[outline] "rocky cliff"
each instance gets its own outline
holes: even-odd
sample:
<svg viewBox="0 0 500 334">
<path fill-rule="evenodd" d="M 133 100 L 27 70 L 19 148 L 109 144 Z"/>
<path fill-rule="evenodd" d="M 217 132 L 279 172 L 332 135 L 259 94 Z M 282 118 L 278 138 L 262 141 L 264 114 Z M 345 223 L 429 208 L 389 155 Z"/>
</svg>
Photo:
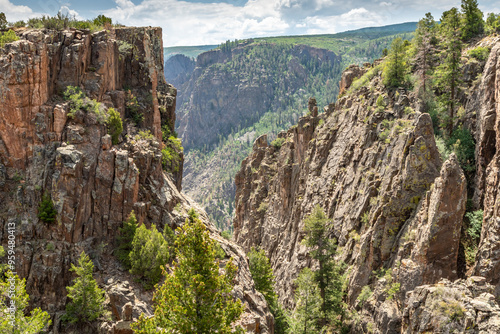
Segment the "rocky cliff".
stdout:
<svg viewBox="0 0 500 334">
<path fill-rule="evenodd" d="M 262 247 L 270 258 L 276 277 L 276 289 L 284 306 L 293 307 L 294 280 L 302 268 L 314 266 L 302 241 L 304 237 L 303 222 L 316 204 L 322 207 L 332 223 L 331 236 L 339 242 L 338 260 L 348 264 L 347 302 L 355 315 L 351 323 L 354 333 L 445 332 L 495 332 L 498 324 L 498 306 L 493 292 L 498 297 L 498 254 L 497 192 L 498 186 L 497 131 L 499 60 L 500 44 L 497 39 L 482 42 L 494 46 L 487 63 L 464 67 L 464 82 L 469 91 L 462 98 L 470 128 L 476 132 L 478 172 L 469 186 L 455 154 L 443 162 L 436 146 L 431 118 L 413 92 L 402 89 L 388 91 L 381 82 L 379 62 L 363 68 L 353 66 L 344 72 L 340 85 L 343 93 L 335 104 L 330 104 L 323 114 L 301 117 L 296 126 L 279 134 L 283 141 L 282 147 L 270 145 L 264 135 L 255 141 L 251 154 L 244 160 L 236 177 L 235 239 L 247 252 L 252 247 Z M 475 190 L 476 208 L 483 208 L 485 213 L 479 249 L 475 264 L 466 272 L 462 243 L 468 188 Z M 360 304 L 358 297 L 363 287 L 373 292 L 367 302 Z M 351 87 L 353 80 L 362 76 L 366 83 L 359 88 Z M 473 67 L 473 75 L 467 73 Z"/>
<path fill-rule="evenodd" d="M 0 103 L 2 107 L 0 127 L 0 242 L 6 247 L 8 238 L 7 226 L 15 226 L 16 254 L 16 270 L 20 277 L 26 278 L 27 290 L 31 297 L 31 304 L 49 312 L 53 320 L 52 333 L 61 333 L 68 330 L 60 324 L 60 316 L 66 302 L 66 289 L 73 277 L 69 270 L 83 249 L 92 257 L 96 268 L 95 277 L 107 293 L 107 304 L 115 323 L 102 323 L 99 328 L 100 333 L 130 333 L 129 322 L 143 312 L 150 315 L 152 294 L 143 290 L 120 266 L 113 254 L 118 228 L 133 209 L 140 223 L 157 225 L 159 229 L 174 228 L 184 223 L 189 207 L 196 207 L 214 239 L 219 242 L 229 258 L 234 257 L 239 268 L 234 295 L 244 301 L 247 310 L 241 320 L 248 330 L 258 333 L 273 333 L 273 321 L 263 297 L 255 291 L 244 253 L 234 244 L 220 237 L 202 209 L 180 192 L 182 177 L 182 152 L 177 152 L 178 159 L 162 164 L 162 150 L 167 144 L 162 137 L 162 130 L 173 133 L 175 120 L 176 89 L 165 82 L 163 75 L 163 51 L 161 28 L 118 28 L 99 32 L 79 31 L 21 30 L 17 32 L 21 39 L 0 49 Z M 70 106 L 61 96 L 67 86 L 78 86 L 90 98 L 102 103 L 93 111 L 70 111 Z M 100 117 L 112 106 L 119 112 L 124 122 L 124 130 L 117 145 L 113 145 L 107 128 Z M 50 195 L 57 211 L 56 223 L 46 223 L 39 220 L 37 210 L 43 194 Z M 142 115 L 140 123 L 131 121 L 130 94 L 136 97 L 134 112 Z M 78 330 L 95 333 L 99 330 L 94 326 Z M 140 131 L 150 130 L 152 136 Z"/>
</svg>

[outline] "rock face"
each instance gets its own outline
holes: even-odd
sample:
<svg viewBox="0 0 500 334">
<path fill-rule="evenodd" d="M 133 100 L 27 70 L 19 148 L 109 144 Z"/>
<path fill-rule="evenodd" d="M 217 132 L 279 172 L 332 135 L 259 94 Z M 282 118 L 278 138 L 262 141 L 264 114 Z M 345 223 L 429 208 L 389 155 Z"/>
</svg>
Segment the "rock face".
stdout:
<svg viewBox="0 0 500 334">
<path fill-rule="evenodd" d="M 500 106 L 499 102 L 500 96 L 500 42 L 491 51 L 483 73 L 481 84 L 481 88 L 484 93 L 479 97 L 481 102 L 479 112 L 477 140 L 478 180 L 477 198 L 484 209 L 484 216 L 481 237 L 475 271 L 477 275 L 485 276 L 489 281 L 497 287 L 496 293 L 500 294 L 500 256 L 499 252 L 500 242 L 499 236 L 500 228 L 500 213 L 498 188 L 500 184 L 499 174 L 500 166 L 500 160 L 498 146 L 500 142 Z"/>
<path fill-rule="evenodd" d="M 360 316 L 360 322 L 353 324 L 353 332 L 397 333 L 403 330 L 408 333 L 437 330 L 440 317 L 429 316 L 435 306 L 425 305 L 426 291 L 443 279 L 453 281 L 465 276 L 461 246 L 463 218 L 466 209 L 467 189 L 475 190 L 485 214 L 475 273 L 494 286 L 498 295 L 500 259 L 497 255 L 500 215 L 497 211 L 498 161 L 495 146 L 500 145 L 496 121 L 500 59 L 500 46 L 497 42 L 484 68 L 480 85 L 468 96 L 462 97 L 471 115 L 475 105 L 481 107 L 477 117 L 478 164 L 483 164 L 482 170 L 472 182 L 478 186 L 467 185 L 466 179 L 455 155 L 443 162 L 437 149 L 430 116 L 418 111 L 421 107 L 413 93 L 401 89 L 395 92 L 386 90 L 377 74 L 366 85 L 353 92 L 348 90 L 354 80 L 368 71 L 353 65 L 344 72 L 340 85 L 345 94 L 340 96 L 338 102 L 325 107 L 325 113 L 300 118 L 297 125 L 279 135 L 285 141 L 280 149 L 268 144 L 264 136 L 257 140 L 250 155 L 244 160 L 235 180 L 236 188 L 235 240 L 247 251 L 252 247 L 262 247 L 270 258 L 276 277 L 276 287 L 281 302 L 288 307 L 293 307 L 293 282 L 302 268 L 314 266 L 302 241 L 304 236 L 303 221 L 318 203 L 332 222 L 332 236 L 338 240 L 339 248 L 338 260 L 344 261 L 349 266 L 347 302 Z M 497 314 L 473 313 L 468 301 L 460 299 L 477 329 L 496 328 Z M 361 304 L 357 298 L 365 286 L 374 293 L 367 303 Z M 449 289 L 457 294 L 467 290 L 460 281 L 449 285 Z M 459 327 L 448 327 L 464 333 L 467 326 L 461 319 Z M 480 296 L 466 293 L 470 300 Z M 440 304 L 435 297 L 431 305 Z M 479 96 L 481 102 L 473 101 Z"/>
<path fill-rule="evenodd" d="M 261 294 L 255 291 L 244 253 L 235 245 L 220 237 L 204 213 L 192 200 L 180 193 L 182 177 L 182 152 L 177 152 L 180 158 L 170 165 L 162 165 L 162 128 L 172 132 L 175 121 L 176 89 L 165 82 L 163 75 L 163 52 L 160 28 L 119 28 L 93 33 L 75 30 L 58 32 L 47 30 L 26 30 L 20 40 L 6 45 L 0 52 L 0 103 L 3 107 L 0 123 L 0 242 L 6 247 L 8 238 L 7 225 L 16 227 L 16 270 L 20 277 L 25 277 L 32 304 L 48 311 L 53 316 L 53 333 L 63 333 L 69 329 L 60 325 L 60 313 L 66 303 L 66 288 L 73 278 L 69 268 L 83 250 L 92 257 L 96 270 L 95 277 L 107 293 L 108 304 L 116 324 L 102 324 L 98 332 L 103 333 L 130 333 L 130 322 L 142 312 L 151 313 L 151 293 L 144 292 L 138 283 L 132 283 L 134 278 L 121 268 L 112 254 L 118 229 L 131 211 L 135 211 L 138 221 L 147 225 L 156 224 L 160 230 L 183 225 L 189 208 L 195 207 L 215 239 L 220 242 L 228 257 L 233 256 L 239 268 L 234 294 L 245 302 L 246 310 L 242 323 L 250 330 L 260 333 L 273 333 L 273 319 Z M 113 106 L 124 118 L 124 130 L 117 145 L 113 145 L 107 127 L 96 113 L 80 110 L 70 116 L 68 103 L 59 96 L 69 85 L 80 87 L 88 96 L 102 103 L 100 113 Z M 42 194 L 50 195 L 57 211 L 57 221 L 51 224 L 40 221 L 37 213 Z M 130 111 L 126 107 L 129 101 L 127 90 L 137 98 L 138 110 L 144 117 L 137 127 L 130 119 Z M 149 129 L 152 136 L 141 134 L 140 130 Z M 97 329 L 88 328 L 94 334 Z"/>
<path fill-rule="evenodd" d="M 183 85 L 189 78 L 191 73 L 194 71 L 196 63 L 193 59 L 186 56 L 182 54 L 174 55 L 165 61 L 165 77 L 168 82 L 172 83 L 175 87 L 179 87 Z"/>
</svg>

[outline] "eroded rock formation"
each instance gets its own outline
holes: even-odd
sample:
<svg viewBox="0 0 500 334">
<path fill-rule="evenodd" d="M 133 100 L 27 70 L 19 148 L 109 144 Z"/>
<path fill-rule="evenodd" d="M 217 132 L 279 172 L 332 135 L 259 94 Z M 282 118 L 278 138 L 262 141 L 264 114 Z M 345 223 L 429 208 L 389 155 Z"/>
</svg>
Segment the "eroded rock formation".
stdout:
<svg viewBox="0 0 500 334">
<path fill-rule="evenodd" d="M 129 323 L 142 312 L 150 315 L 152 292 L 144 292 L 134 278 L 122 269 L 112 254 L 118 229 L 133 209 L 139 222 L 147 225 L 156 224 L 160 230 L 182 225 L 190 207 L 196 208 L 215 239 L 220 242 L 228 257 L 234 257 L 239 268 L 234 295 L 245 302 L 246 310 L 241 322 L 248 330 L 258 333 L 273 333 L 273 319 L 261 294 L 255 291 L 244 253 L 234 244 L 220 237 L 203 211 L 189 198 L 181 194 L 182 168 L 182 152 L 177 152 L 179 159 L 162 164 L 162 128 L 174 132 L 176 89 L 165 82 L 163 75 L 163 51 L 160 28 L 118 28 L 94 33 L 76 30 L 58 32 L 47 30 L 26 30 L 20 33 L 21 39 L 0 49 L 0 103 L 2 107 L 0 121 L 0 239 L 3 246 L 7 244 L 7 223 L 16 225 L 16 270 L 20 277 L 25 277 L 32 304 L 46 310 L 53 316 L 53 333 L 64 333 L 67 328 L 60 326 L 60 316 L 66 302 L 66 288 L 73 278 L 69 268 L 83 250 L 92 256 L 96 270 L 95 277 L 107 293 L 108 304 L 116 324 L 103 323 L 98 330 L 102 333 L 130 333 Z M 102 103 L 99 113 L 113 106 L 124 120 L 124 130 L 117 145 L 113 145 L 107 128 L 96 112 L 79 110 L 70 113 L 70 105 L 60 96 L 67 86 L 79 86 L 88 97 Z M 36 216 L 42 194 L 50 195 L 57 211 L 57 220 L 53 223 L 44 223 Z M 142 113 L 143 120 L 137 125 L 130 120 L 131 115 L 127 105 L 130 101 L 129 90 L 137 99 L 136 112 Z M 152 136 L 139 132 L 148 129 Z M 88 328 L 89 332 L 97 332 L 96 328 Z"/>
<path fill-rule="evenodd" d="M 463 218 L 466 209 L 467 191 L 473 188 L 476 206 L 484 209 L 485 215 L 475 274 L 483 277 L 469 284 L 467 290 L 484 281 L 498 287 L 498 233 L 497 194 L 498 184 L 497 169 L 498 124 L 499 60 L 499 40 L 488 40 L 494 47 L 486 64 L 468 64 L 463 75 L 471 91 L 462 97 L 468 115 L 467 124 L 474 131 L 477 120 L 478 176 L 469 185 L 455 155 L 451 155 L 448 160 L 442 161 L 435 142 L 431 118 L 413 93 L 402 89 L 390 91 L 382 85 L 380 76 L 375 72 L 360 89 L 351 89 L 352 82 L 368 71 L 353 65 L 345 71 L 340 84 L 342 94 L 336 103 L 324 108 L 326 113 L 302 117 L 297 125 L 279 135 L 285 141 L 280 148 L 269 145 L 265 136 L 256 140 L 252 152 L 243 162 L 236 179 L 236 194 L 235 239 L 247 251 L 252 247 L 262 247 L 269 257 L 276 275 L 276 287 L 280 300 L 288 307 L 293 306 L 293 282 L 302 268 L 314 266 L 303 243 L 303 221 L 318 203 L 332 222 L 331 236 L 337 239 L 339 245 L 338 260 L 348 264 L 348 304 L 360 317 L 352 324 L 354 332 L 390 333 L 432 331 L 438 329 L 437 320 L 423 317 L 430 312 L 421 292 L 445 279 L 452 281 L 465 276 L 465 270 L 460 258 Z M 500 319 L 495 312 L 484 316 L 472 312 L 462 297 L 461 301 L 468 313 L 466 325 L 449 325 L 463 333 L 470 321 L 474 321 L 474 333 L 480 332 Z M 367 303 L 360 303 L 358 297 L 363 287 L 368 287 L 373 294 Z M 450 284 L 450 289 L 459 294 L 464 288 L 458 283 Z M 415 299 L 423 299 L 421 308 Z M 441 303 L 435 300 L 432 305 Z"/>
</svg>

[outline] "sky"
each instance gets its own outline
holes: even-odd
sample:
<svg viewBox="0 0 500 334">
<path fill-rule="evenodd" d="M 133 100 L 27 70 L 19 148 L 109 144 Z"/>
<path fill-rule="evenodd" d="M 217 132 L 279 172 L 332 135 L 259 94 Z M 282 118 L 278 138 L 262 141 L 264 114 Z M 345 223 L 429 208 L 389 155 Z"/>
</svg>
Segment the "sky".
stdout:
<svg viewBox="0 0 500 334">
<path fill-rule="evenodd" d="M 354 0 L 176 0 L 0 0 L 0 12 L 4 12 L 9 22 L 44 15 L 55 15 L 60 11 L 80 19 L 89 19 L 101 14 L 111 17 L 116 22 L 129 26 L 159 26 L 163 28 L 163 46 L 179 46 L 219 44 L 227 40 L 241 39 L 255 37 L 335 33 L 359 28 L 385 25 L 419 20 L 427 12 L 431 12 L 437 20 L 442 12 L 454 6 L 460 8 L 460 0 L 380 0 L 376 1 Z M 500 13 L 500 1 L 479 0 L 479 7 L 485 13 L 493 12 Z"/>
</svg>

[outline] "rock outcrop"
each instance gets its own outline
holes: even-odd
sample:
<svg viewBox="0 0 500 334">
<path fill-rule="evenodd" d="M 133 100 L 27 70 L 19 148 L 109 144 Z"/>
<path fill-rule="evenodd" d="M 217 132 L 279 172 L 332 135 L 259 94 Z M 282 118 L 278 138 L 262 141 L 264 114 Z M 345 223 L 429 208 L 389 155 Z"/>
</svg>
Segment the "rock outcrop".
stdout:
<svg viewBox="0 0 500 334">
<path fill-rule="evenodd" d="M 370 76 L 362 79 L 368 83 L 355 90 L 349 88 L 355 80 L 364 75 L 368 69 L 351 66 L 344 73 L 340 84 L 342 92 L 337 103 L 324 107 L 325 113 L 300 118 L 297 125 L 279 135 L 284 141 L 281 148 L 269 145 L 263 136 L 257 140 L 250 155 L 244 160 L 236 178 L 235 240 L 247 251 L 252 247 L 262 247 L 270 258 L 276 277 L 276 288 L 281 302 L 288 307 L 293 307 L 293 282 L 302 268 L 314 266 L 303 243 L 303 222 L 315 205 L 321 205 L 331 222 L 332 236 L 338 240 L 339 248 L 337 259 L 349 265 L 347 304 L 360 315 L 358 322 L 352 324 L 355 332 L 371 331 L 379 333 L 434 331 L 438 320 L 424 316 L 429 310 L 424 307 L 425 297 L 413 297 L 444 279 L 453 281 L 464 277 L 462 238 L 463 218 L 466 208 L 468 190 L 473 189 L 478 207 L 484 208 L 485 215 L 475 272 L 494 287 L 498 287 L 498 236 L 497 192 L 498 186 L 496 150 L 497 137 L 498 87 L 500 46 L 497 41 L 489 41 L 494 47 L 486 64 L 480 82 L 475 79 L 482 70 L 481 64 L 467 71 L 471 92 L 462 98 L 468 114 L 475 115 L 473 106 L 481 106 L 476 118 L 469 117 L 467 126 L 474 127 L 473 122 L 477 119 L 478 164 L 479 176 L 468 184 L 455 154 L 442 161 L 435 142 L 431 117 L 421 111 L 422 107 L 413 92 L 402 89 L 391 91 L 382 86 L 377 63 L 370 65 Z M 481 315 L 471 313 L 470 319 L 474 319 L 475 329 L 488 327 L 490 323 Z M 369 302 L 359 303 L 358 296 L 363 288 L 369 288 L 373 295 Z M 459 294 L 462 283 L 455 283 L 449 288 Z M 414 299 L 423 298 L 421 309 Z M 467 327 L 453 327 L 463 333 Z M 494 314 L 491 321 L 496 322 L 498 317 Z M 479 95 L 481 102 L 473 100 Z"/>
<path fill-rule="evenodd" d="M 500 158 L 499 154 L 500 134 L 499 122 L 500 108 L 500 43 L 497 43 L 491 52 L 483 73 L 480 87 L 483 93 L 479 98 L 481 103 L 478 112 L 477 154 L 478 166 L 477 198 L 480 204 L 484 209 L 484 217 L 481 236 L 481 242 L 479 246 L 475 271 L 477 275 L 485 276 L 491 284 L 496 286 L 496 293 L 500 294 L 500 241 L 499 237 L 500 227 L 500 213 L 498 189 L 500 185 L 499 173 L 500 169 Z"/>
<path fill-rule="evenodd" d="M 76 30 L 60 31 L 27 29 L 23 32 L 20 40 L 6 45 L 0 52 L 0 103 L 3 109 L 0 124 L 0 242 L 5 246 L 8 240 L 7 225 L 16 227 L 16 270 L 20 277 L 25 277 L 32 305 L 48 311 L 53 316 L 53 333 L 63 333 L 69 329 L 60 325 L 60 316 L 66 302 L 66 289 L 73 277 L 69 269 L 83 250 L 94 260 L 96 270 L 95 277 L 107 294 L 107 304 L 116 323 L 100 325 L 99 333 L 130 333 L 130 323 L 142 312 L 151 313 L 152 293 L 143 291 L 133 277 L 122 269 L 112 254 L 119 227 L 133 209 L 139 222 L 147 225 L 156 224 L 160 230 L 177 227 L 184 223 L 189 208 L 196 208 L 212 235 L 239 267 L 234 295 L 244 301 L 246 310 L 241 322 L 250 331 L 258 333 L 273 333 L 273 319 L 262 296 L 254 288 L 244 253 L 234 244 L 220 237 L 204 212 L 191 199 L 180 193 L 182 177 L 182 152 L 177 152 L 179 159 L 168 164 L 162 161 L 162 149 L 168 144 L 162 141 L 162 129 L 173 134 L 175 119 L 176 89 L 165 82 L 163 75 L 163 51 L 160 28 L 118 28 L 94 33 Z M 70 113 L 70 105 L 60 96 L 67 86 L 79 86 L 88 97 L 102 103 L 97 112 L 80 110 Z M 111 106 L 117 110 L 124 121 L 124 131 L 114 146 L 102 117 Z M 38 206 L 44 193 L 52 198 L 57 212 L 57 222 L 47 224 L 37 217 Z M 135 112 L 143 115 L 139 124 L 130 120 L 130 93 L 137 98 Z M 150 130 L 151 135 L 141 131 Z"/>
</svg>

